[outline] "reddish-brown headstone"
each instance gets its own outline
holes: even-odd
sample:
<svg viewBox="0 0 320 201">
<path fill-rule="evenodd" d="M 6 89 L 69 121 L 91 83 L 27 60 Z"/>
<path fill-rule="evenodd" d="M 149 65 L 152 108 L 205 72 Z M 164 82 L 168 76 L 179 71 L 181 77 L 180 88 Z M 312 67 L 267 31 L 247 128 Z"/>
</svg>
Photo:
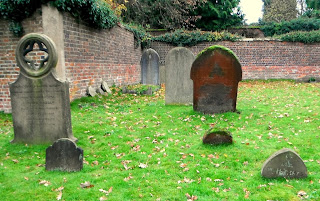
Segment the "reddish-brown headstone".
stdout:
<svg viewBox="0 0 320 201">
<path fill-rule="evenodd" d="M 221 113 L 231 111 L 236 111 L 236 102 L 237 98 L 238 84 L 242 79 L 242 71 L 241 66 L 237 58 L 232 51 L 222 46 L 211 46 L 200 53 L 193 63 L 191 70 L 191 78 L 193 81 L 193 110 L 208 114 Z"/>
</svg>

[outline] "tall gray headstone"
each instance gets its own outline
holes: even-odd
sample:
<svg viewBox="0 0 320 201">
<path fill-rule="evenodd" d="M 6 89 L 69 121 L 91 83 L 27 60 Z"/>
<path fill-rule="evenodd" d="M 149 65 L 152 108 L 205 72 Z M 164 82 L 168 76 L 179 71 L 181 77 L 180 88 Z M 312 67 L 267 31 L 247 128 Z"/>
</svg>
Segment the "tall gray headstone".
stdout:
<svg viewBox="0 0 320 201">
<path fill-rule="evenodd" d="M 169 51 L 166 57 L 165 62 L 166 66 L 165 73 L 166 77 L 165 78 L 165 88 L 166 86 L 165 95 L 165 104 L 193 104 L 193 83 L 190 78 L 190 74 L 192 63 L 194 62 L 195 58 L 192 52 L 186 48 L 182 47 L 177 47 Z"/>
<path fill-rule="evenodd" d="M 74 141 L 78 140 L 72 135 L 69 93 L 69 87 L 68 82 L 62 82 L 56 79 L 52 72 L 56 65 L 58 60 L 55 46 L 52 40 L 45 35 L 32 33 L 25 36 L 19 41 L 16 51 L 16 59 L 17 63 L 20 68 L 20 73 L 18 78 L 15 82 L 10 84 L 13 123 L 14 129 L 14 136 L 13 143 L 29 143 L 34 144 L 51 143 L 61 138 L 68 138 Z"/>
<path fill-rule="evenodd" d="M 159 80 L 159 62 L 160 58 L 157 52 L 151 48 L 144 51 L 141 58 L 141 82 L 142 84 L 159 85 L 160 81 Z"/>
<path fill-rule="evenodd" d="M 76 171 L 80 171 L 83 167 L 83 151 L 81 148 L 77 147 L 75 143 L 69 139 L 65 138 L 60 139 L 53 143 L 54 144 L 46 149 L 46 170 L 52 171 L 53 170 L 57 170 L 69 172 Z"/>
<path fill-rule="evenodd" d="M 263 165 L 261 172 L 261 175 L 266 178 L 276 178 L 280 177 L 287 178 L 306 178 L 307 176 L 307 169 L 303 161 L 297 153 L 292 150 L 285 148 L 279 151 L 278 151 L 268 158 Z"/>
</svg>

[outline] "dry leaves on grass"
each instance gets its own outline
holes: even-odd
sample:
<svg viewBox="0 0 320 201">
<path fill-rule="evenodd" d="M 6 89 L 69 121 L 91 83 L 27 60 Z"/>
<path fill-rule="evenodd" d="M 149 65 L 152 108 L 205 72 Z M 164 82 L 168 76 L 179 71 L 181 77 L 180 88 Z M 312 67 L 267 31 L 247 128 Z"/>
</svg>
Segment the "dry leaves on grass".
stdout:
<svg viewBox="0 0 320 201">
<path fill-rule="evenodd" d="M 193 195 L 190 196 L 188 193 L 185 194 L 187 198 L 187 201 L 193 201 L 198 199 L 198 197 Z"/>
<path fill-rule="evenodd" d="M 83 188 L 91 188 L 95 186 L 90 183 L 91 182 L 86 181 L 85 182 L 80 184 L 80 187 Z"/>
<path fill-rule="evenodd" d="M 41 185 L 47 186 L 51 185 L 51 182 L 44 180 L 42 180 L 38 183 Z"/>
</svg>

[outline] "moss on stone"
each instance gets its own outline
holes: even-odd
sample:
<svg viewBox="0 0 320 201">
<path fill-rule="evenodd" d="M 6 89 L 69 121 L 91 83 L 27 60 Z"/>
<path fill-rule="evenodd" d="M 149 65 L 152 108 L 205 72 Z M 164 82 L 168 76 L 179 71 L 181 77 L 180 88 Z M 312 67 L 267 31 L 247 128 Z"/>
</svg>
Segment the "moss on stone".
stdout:
<svg viewBox="0 0 320 201">
<path fill-rule="evenodd" d="M 220 49 L 228 53 L 229 54 L 233 55 L 240 64 L 238 57 L 234 54 L 234 52 L 228 48 L 224 46 L 216 45 L 212 45 L 214 46 L 211 46 L 203 50 L 198 54 L 196 58 L 198 58 L 206 52 L 208 51 L 212 52 L 217 49 Z"/>
</svg>

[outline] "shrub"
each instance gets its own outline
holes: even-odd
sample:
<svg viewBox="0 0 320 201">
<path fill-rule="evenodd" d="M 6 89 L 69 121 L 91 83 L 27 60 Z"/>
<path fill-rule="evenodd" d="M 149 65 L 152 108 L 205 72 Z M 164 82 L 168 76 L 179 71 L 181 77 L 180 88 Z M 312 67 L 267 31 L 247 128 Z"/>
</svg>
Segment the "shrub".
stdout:
<svg viewBox="0 0 320 201">
<path fill-rule="evenodd" d="M 316 30 L 320 29 L 320 19 L 312 18 L 300 18 L 289 21 L 284 21 L 279 23 L 273 22 L 267 23 L 262 26 L 261 29 L 264 32 L 265 36 L 281 35 L 282 34 L 288 33 L 294 31 L 309 31 Z"/>
<path fill-rule="evenodd" d="M 315 43 L 320 42 L 320 30 L 316 30 L 318 31 L 309 31 L 311 32 L 302 31 L 292 32 L 278 36 L 276 37 L 283 41 L 294 42 L 311 43 Z"/>
<path fill-rule="evenodd" d="M 198 30 L 194 31 L 178 30 L 177 31 L 170 33 L 166 33 L 166 34 L 155 37 L 152 38 L 153 41 L 159 41 L 169 43 L 173 45 L 180 46 L 193 46 L 199 43 L 204 42 L 210 42 L 226 40 L 231 41 L 235 41 L 240 38 L 240 36 L 226 32 L 220 32 L 222 33 L 216 32 L 206 32 Z"/>
<path fill-rule="evenodd" d="M 150 43 L 151 35 L 148 33 L 146 31 L 141 25 L 129 24 L 124 24 L 125 29 L 132 32 L 134 34 L 135 42 L 135 48 L 138 48 L 140 45 L 142 48 L 147 47 L 151 44 Z"/>
</svg>

